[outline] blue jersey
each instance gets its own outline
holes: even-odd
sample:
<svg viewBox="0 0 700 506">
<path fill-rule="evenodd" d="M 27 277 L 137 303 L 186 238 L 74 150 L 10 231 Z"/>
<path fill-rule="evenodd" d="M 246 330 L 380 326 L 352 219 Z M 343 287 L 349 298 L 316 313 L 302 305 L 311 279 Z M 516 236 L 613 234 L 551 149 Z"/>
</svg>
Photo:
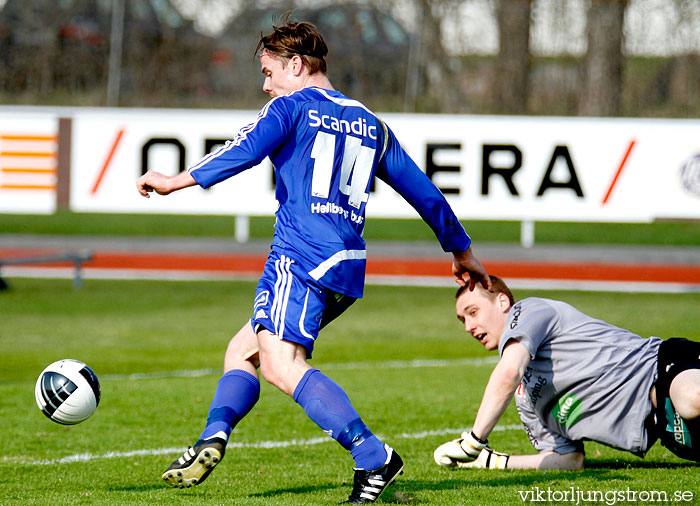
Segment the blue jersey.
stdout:
<svg viewBox="0 0 700 506">
<path fill-rule="evenodd" d="M 394 135 L 382 121 L 362 104 L 335 91 L 310 87 L 271 100 L 262 109 L 254 122 L 242 129 L 236 137 L 188 169 L 200 187 L 207 188 L 260 163 L 267 157 L 273 162 L 276 180 L 276 197 L 278 201 L 273 248 L 298 262 L 320 286 L 358 299 L 363 294 L 366 260 L 366 252 L 363 234 L 366 205 L 372 180 L 376 176 L 386 182 L 414 207 L 433 230 L 445 251 L 466 251 L 470 244 L 470 239 L 441 193 L 403 150 Z"/>
</svg>

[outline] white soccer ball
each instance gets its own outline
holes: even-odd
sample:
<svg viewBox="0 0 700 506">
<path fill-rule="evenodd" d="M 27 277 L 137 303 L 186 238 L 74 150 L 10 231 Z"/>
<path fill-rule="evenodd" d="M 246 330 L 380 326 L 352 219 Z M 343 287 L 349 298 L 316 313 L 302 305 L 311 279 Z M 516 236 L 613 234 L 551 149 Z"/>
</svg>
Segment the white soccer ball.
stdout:
<svg viewBox="0 0 700 506">
<path fill-rule="evenodd" d="M 100 385 L 97 377 L 93 370 L 81 361 L 70 359 L 64 359 L 55 362 L 46 367 L 39 376 L 35 388 L 35 396 L 38 407 L 48 418 L 57 423 L 67 425 L 77 424 L 89 418 L 96 410 L 100 400 Z"/>
</svg>

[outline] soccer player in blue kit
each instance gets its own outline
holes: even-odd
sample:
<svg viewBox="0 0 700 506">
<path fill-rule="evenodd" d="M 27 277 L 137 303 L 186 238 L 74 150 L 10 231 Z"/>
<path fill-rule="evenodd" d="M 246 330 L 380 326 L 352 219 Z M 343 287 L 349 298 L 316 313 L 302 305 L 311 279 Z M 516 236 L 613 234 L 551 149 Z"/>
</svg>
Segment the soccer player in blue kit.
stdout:
<svg viewBox="0 0 700 506">
<path fill-rule="evenodd" d="M 253 316 L 231 340 L 225 356 L 224 370 L 210 407 L 207 424 L 197 443 L 167 469 L 162 478 L 170 485 L 182 488 L 201 483 L 223 456 L 231 430 L 252 409 L 260 395 L 258 368 L 265 379 L 298 402 L 307 415 L 351 454 L 355 462 L 354 486 L 347 503 L 372 503 L 402 471 L 403 463 L 397 452 L 377 438 L 364 423 L 341 387 L 308 363 L 319 331 L 363 295 L 366 255 L 362 234 L 370 185 L 375 176 L 386 182 L 414 207 L 434 231 L 444 251 L 453 253 L 453 273 L 458 284 L 474 289 L 477 283 L 489 288 L 491 282 L 470 248 L 471 240 L 439 191 L 403 150 L 391 130 L 365 106 L 334 90 L 326 74 L 326 43 L 312 24 L 287 22 L 259 40 L 260 63 L 264 79 L 263 90 L 272 97 L 253 123 L 242 129 L 235 138 L 182 173 L 171 177 L 151 171 L 137 180 L 138 191 L 147 198 L 152 191 L 162 195 L 197 184 L 205 189 L 260 163 L 266 156 L 273 162 L 277 184 L 276 197 L 279 202 L 272 248 L 255 293 Z"/>
</svg>

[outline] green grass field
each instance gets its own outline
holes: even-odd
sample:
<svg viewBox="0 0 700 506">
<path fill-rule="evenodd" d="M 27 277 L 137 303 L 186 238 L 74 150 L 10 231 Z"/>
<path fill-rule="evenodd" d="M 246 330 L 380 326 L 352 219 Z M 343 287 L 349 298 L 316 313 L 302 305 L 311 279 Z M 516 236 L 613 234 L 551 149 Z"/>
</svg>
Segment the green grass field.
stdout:
<svg viewBox="0 0 700 506">
<path fill-rule="evenodd" d="M 199 435 L 219 375 L 213 372 L 187 377 L 180 372 L 219 369 L 229 336 L 248 318 L 255 284 L 247 282 L 167 282 L 87 280 L 82 290 L 73 290 L 69 280 L 42 280 L 13 278 L 11 290 L 0 292 L 0 353 L 3 358 L 0 379 L 1 458 L 0 463 L 0 505 L 286 505 L 335 504 L 349 495 L 352 479 L 352 459 L 326 435 L 291 400 L 263 382 L 261 400 L 235 430 L 225 458 L 205 484 L 187 490 L 174 490 L 161 483 L 160 474 Z M 632 492 L 698 493 L 698 466 L 678 459 L 657 444 L 644 459 L 588 442 L 588 468 L 585 472 L 450 470 L 437 467 L 432 461 L 432 450 L 471 424 L 493 362 L 483 363 L 487 353 L 464 333 L 453 314 L 452 289 L 369 286 L 365 297 L 322 333 L 312 362 L 344 387 L 368 426 L 400 452 L 406 463 L 405 474 L 380 498 L 379 503 L 449 505 L 523 504 L 519 494 L 544 490 L 560 494 L 569 490 L 615 494 Z M 518 292 L 517 297 L 536 295 L 565 299 L 591 314 L 636 331 L 639 335 L 684 336 L 700 340 L 700 294 L 664 295 L 575 292 Z M 64 427 L 47 420 L 35 406 L 33 390 L 37 374 L 49 363 L 60 358 L 77 358 L 89 364 L 102 379 L 102 400 L 96 415 L 80 425 Z M 518 453 L 532 452 L 512 405 L 490 439 L 496 449 Z M 446 361 L 438 367 L 412 363 L 416 359 Z"/>
</svg>

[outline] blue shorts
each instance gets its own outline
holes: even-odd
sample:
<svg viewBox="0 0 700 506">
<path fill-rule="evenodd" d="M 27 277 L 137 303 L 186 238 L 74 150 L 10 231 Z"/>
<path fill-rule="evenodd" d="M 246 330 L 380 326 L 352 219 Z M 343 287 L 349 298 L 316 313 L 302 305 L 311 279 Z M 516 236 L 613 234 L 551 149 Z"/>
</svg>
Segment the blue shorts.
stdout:
<svg viewBox="0 0 700 506">
<path fill-rule="evenodd" d="M 321 286 L 291 258 L 273 250 L 269 256 L 262 275 L 257 285 L 251 322 L 256 333 L 263 328 L 276 335 L 283 340 L 300 344 L 306 348 L 307 358 L 311 358 L 315 341 L 321 329 L 343 313 L 356 299 L 336 293 Z"/>
</svg>

